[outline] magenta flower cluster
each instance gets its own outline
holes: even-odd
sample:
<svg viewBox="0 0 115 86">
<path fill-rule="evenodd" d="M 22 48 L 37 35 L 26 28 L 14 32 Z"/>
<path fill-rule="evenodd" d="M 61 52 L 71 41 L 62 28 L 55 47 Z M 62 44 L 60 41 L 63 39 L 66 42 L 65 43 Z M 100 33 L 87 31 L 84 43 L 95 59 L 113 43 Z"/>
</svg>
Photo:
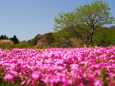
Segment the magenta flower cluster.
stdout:
<svg viewBox="0 0 115 86">
<path fill-rule="evenodd" d="M 85 48 L 59 48 L 39 49 L 20 49 L 4 50 L 0 49 L 0 76 L 3 76 L 3 79 L 9 82 L 10 83 L 20 83 L 21 86 L 31 85 L 32 86 L 104 86 L 105 84 L 109 86 L 115 86 L 115 48 L 114 46 L 110 46 L 109 47 L 105 47 Z"/>
</svg>

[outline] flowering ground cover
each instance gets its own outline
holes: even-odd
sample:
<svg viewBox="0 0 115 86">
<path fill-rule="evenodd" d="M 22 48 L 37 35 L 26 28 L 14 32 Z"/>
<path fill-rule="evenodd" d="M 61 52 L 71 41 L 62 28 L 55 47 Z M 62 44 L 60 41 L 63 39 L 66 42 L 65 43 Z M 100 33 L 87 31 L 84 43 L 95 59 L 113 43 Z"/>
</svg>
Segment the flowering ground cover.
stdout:
<svg viewBox="0 0 115 86">
<path fill-rule="evenodd" d="M 0 79 L 4 80 L 10 83 L 17 84 L 23 86 L 69 86 L 115 86 L 115 48 L 114 46 L 110 46 L 109 47 L 105 47 L 85 48 L 59 48 L 39 49 L 20 49 L 4 50 L 0 49 Z"/>
</svg>

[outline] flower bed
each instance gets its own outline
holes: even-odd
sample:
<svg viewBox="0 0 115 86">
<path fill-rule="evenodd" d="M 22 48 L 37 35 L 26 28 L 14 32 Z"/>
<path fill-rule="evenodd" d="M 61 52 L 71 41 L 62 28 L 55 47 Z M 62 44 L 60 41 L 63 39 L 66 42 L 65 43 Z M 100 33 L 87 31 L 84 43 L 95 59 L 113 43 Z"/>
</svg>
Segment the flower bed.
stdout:
<svg viewBox="0 0 115 86">
<path fill-rule="evenodd" d="M 113 46 L 109 46 L 111 47 L 107 47 L 83 48 L 59 48 L 39 49 L 20 49 L 4 50 L 0 49 L 0 78 L 1 78 L 10 83 L 14 83 L 15 84 L 17 83 L 23 86 L 29 85 L 34 86 L 115 86 L 115 47 Z"/>
</svg>

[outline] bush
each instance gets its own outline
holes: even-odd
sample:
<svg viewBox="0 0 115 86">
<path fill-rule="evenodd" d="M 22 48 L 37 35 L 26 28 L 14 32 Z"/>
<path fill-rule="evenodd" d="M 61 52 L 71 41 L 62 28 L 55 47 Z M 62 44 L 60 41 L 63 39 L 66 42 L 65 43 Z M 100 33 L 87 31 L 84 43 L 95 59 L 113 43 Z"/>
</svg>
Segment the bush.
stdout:
<svg viewBox="0 0 115 86">
<path fill-rule="evenodd" d="M 115 45 L 115 29 L 106 28 L 104 27 L 100 27 L 100 29 L 99 27 L 94 35 L 93 40 L 95 45 L 100 46 L 104 46 Z"/>
</svg>

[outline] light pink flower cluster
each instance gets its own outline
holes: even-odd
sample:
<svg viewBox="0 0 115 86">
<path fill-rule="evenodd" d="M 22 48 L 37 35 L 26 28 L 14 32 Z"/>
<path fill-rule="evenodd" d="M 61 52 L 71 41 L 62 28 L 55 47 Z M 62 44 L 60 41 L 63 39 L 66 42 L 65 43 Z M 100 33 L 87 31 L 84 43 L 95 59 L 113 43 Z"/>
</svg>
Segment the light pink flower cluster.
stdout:
<svg viewBox="0 0 115 86">
<path fill-rule="evenodd" d="M 0 76 L 3 76 L 5 80 L 11 83 L 17 83 L 17 81 L 20 82 L 20 85 L 24 85 L 24 86 L 28 85 L 35 86 L 103 86 L 106 84 L 110 85 L 111 86 L 115 86 L 115 47 L 113 46 L 109 46 L 111 47 L 104 47 L 106 48 L 101 47 L 89 48 L 59 48 L 39 49 L 20 49 L 4 50 L 0 49 Z"/>
</svg>

